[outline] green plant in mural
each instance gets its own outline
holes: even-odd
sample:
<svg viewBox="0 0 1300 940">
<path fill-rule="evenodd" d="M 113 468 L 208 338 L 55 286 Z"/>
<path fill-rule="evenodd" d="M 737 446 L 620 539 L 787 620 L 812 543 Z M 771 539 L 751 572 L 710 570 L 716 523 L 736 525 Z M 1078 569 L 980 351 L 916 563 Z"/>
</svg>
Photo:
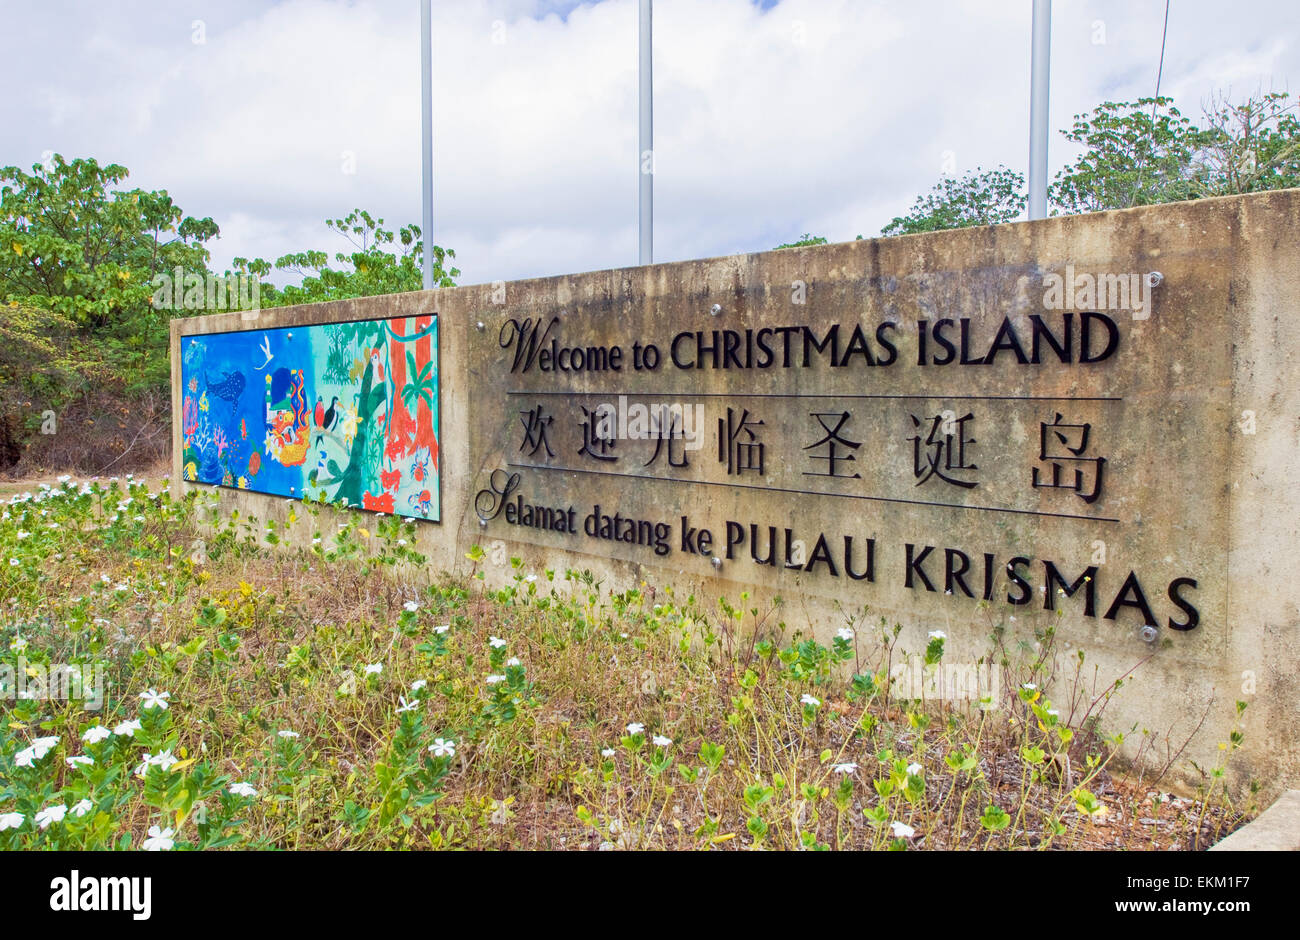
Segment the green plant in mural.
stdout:
<svg viewBox="0 0 1300 940">
<path fill-rule="evenodd" d="M 434 364 L 432 360 L 426 363 L 421 368 L 417 369 L 415 357 L 409 350 L 406 354 L 411 380 L 402 388 L 401 393 L 402 402 L 409 407 L 413 407 L 423 400 L 430 409 L 436 405 L 436 375 L 434 371 Z"/>
</svg>

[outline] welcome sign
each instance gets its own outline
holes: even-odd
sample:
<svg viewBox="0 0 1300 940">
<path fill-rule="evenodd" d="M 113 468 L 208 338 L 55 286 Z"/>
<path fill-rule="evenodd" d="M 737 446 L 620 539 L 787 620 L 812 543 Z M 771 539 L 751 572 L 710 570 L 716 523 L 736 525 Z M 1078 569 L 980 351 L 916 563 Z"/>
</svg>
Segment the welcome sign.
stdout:
<svg viewBox="0 0 1300 940">
<path fill-rule="evenodd" d="M 263 516 L 274 508 L 256 490 L 418 514 L 430 479 L 428 506 L 444 522 L 414 535 L 431 577 L 475 571 L 490 585 L 509 585 L 521 567 L 539 576 L 538 591 L 565 590 L 565 572 L 589 573 L 603 591 L 672 589 L 707 606 L 749 594 L 741 629 L 832 638 L 837 629 L 900 625 L 900 657 L 925 651 L 928 633 L 942 630 L 953 687 L 983 690 L 1016 655 L 1062 655 L 1093 698 L 1122 681 L 1107 710 L 1114 727 L 1140 727 L 1207 767 L 1240 720 L 1247 759 L 1230 764 L 1233 788 L 1295 772 L 1300 754 L 1275 749 L 1297 723 L 1300 597 L 1291 569 L 1300 528 L 1294 472 L 1300 292 L 1300 190 L 1029 222 L 263 311 L 254 330 L 236 313 L 173 322 L 176 475 L 221 484 L 229 502 Z M 276 452 L 267 430 L 328 426 L 298 463 L 252 474 L 241 419 L 269 464 Z M 370 409 L 347 439 L 368 376 Z M 929 678 L 900 676 L 900 690 L 916 690 Z"/>
<path fill-rule="evenodd" d="M 1121 636 L 1186 634 L 1223 615 L 1223 582 L 1202 557 L 1170 549 L 1189 519 L 1211 528 L 1217 471 L 1213 459 L 1183 446 L 1218 408 L 1198 376 L 1227 364 L 1225 345 L 1183 359 L 1172 342 L 1206 312 L 1165 306 L 1153 320 L 1146 289 L 1127 297 L 1131 280 L 1150 285 L 1152 275 L 1123 276 L 1125 308 L 1062 310 L 1062 273 L 1045 260 L 937 274 L 906 271 L 770 283 L 720 304 L 634 305 L 612 316 L 601 302 L 489 318 L 475 341 L 483 370 L 500 390 L 483 396 L 474 441 L 490 458 L 475 495 L 475 511 L 491 537 L 588 552 L 826 594 L 855 605 L 900 605 L 962 617 L 974 603 L 1005 610 L 1063 611 Z M 1069 271 L 1094 304 L 1108 272 L 1077 274 Z M 1177 492 L 1152 488 L 1162 467 L 1182 466 Z M 1158 375 L 1149 366 L 1158 352 L 1167 364 Z"/>
</svg>

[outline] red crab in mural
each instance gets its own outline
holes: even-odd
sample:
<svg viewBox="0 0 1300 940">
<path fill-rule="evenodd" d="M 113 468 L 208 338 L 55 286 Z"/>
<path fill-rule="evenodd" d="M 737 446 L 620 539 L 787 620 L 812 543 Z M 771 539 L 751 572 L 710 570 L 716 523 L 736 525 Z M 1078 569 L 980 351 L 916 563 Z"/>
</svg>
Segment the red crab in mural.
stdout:
<svg viewBox="0 0 1300 940">
<path fill-rule="evenodd" d="M 395 461 L 402 459 L 410 453 L 411 445 L 417 432 L 417 424 L 405 407 L 399 406 L 392 409 L 392 419 L 385 453 L 388 459 Z"/>
<path fill-rule="evenodd" d="M 431 509 L 431 501 L 432 499 L 430 491 L 426 489 L 420 492 L 419 496 L 413 495 L 408 498 L 408 502 L 411 507 L 416 509 L 423 515 L 427 516 Z"/>
<path fill-rule="evenodd" d="M 363 506 L 365 509 L 392 514 L 395 510 L 393 493 L 385 493 L 379 496 L 374 496 L 368 491 L 363 494 Z"/>
<path fill-rule="evenodd" d="M 427 480 L 429 472 L 429 458 L 430 456 L 428 447 L 422 447 L 416 450 L 410 469 L 411 478 L 416 482 L 423 483 Z"/>
</svg>

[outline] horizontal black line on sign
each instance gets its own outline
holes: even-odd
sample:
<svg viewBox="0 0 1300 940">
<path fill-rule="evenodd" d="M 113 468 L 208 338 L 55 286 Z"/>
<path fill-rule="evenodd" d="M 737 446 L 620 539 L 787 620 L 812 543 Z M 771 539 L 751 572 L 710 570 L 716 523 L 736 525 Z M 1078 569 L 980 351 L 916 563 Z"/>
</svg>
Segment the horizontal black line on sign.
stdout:
<svg viewBox="0 0 1300 940">
<path fill-rule="evenodd" d="M 1022 401 L 1122 402 L 1122 397 L 1031 396 L 959 395 L 912 395 L 854 394 L 743 393 L 651 392 L 602 391 L 588 392 L 573 390 L 557 391 L 508 391 L 509 396 L 607 396 L 697 398 L 779 398 L 802 399 L 886 399 L 919 400 L 999 400 Z"/>
<path fill-rule="evenodd" d="M 1055 518 L 1074 519 L 1094 522 L 1119 523 L 1120 519 L 1063 513 L 1057 513 L 962 504 L 957 504 L 846 493 L 832 493 L 720 481 L 696 480 L 566 467 L 524 464 L 507 462 L 507 466 L 513 469 L 529 469 L 608 476 L 622 478 L 748 489 L 769 492 L 811 496 L 823 496 L 882 502 L 964 509 Z"/>
</svg>

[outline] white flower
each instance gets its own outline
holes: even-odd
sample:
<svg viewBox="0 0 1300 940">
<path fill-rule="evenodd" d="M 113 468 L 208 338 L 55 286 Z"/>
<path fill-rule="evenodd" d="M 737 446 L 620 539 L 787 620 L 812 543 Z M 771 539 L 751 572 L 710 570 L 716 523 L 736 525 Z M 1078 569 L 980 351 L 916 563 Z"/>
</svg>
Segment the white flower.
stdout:
<svg viewBox="0 0 1300 940">
<path fill-rule="evenodd" d="M 382 663 L 367 664 L 363 672 L 367 675 L 376 675 L 382 673 L 383 666 Z"/>
<path fill-rule="evenodd" d="M 171 850 L 174 845 L 174 830 L 170 828 L 161 829 L 156 825 L 149 828 L 148 836 L 141 845 L 142 849 L 146 851 L 164 851 Z"/>
<path fill-rule="evenodd" d="M 489 645 L 493 648 L 497 649 L 504 648 L 507 644 L 506 640 L 493 636 L 491 636 L 489 640 Z"/>
<path fill-rule="evenodd" d="M 635 722 L 634 723 L 630 723 L 626 726 L 626 730 L 629 735 L 641 734 L 644 730 L 644 724 Z"/>
<path fill-rule="evenodd" d="M 1037 686 L 1032 682 L 1028 682 L 1023 684 L 1021 688 L 1032 691 L 1036 690 Z"/>
<path fill-rule="evenodd" d="M 662 735 L 655 735 L 652 740 L 656 747 L 666 747 L 672 744 L 672 738 Z"/>
<path fill-rule="evenodd" d="M 535 574 L 531 574 L 524 578 L 524 581 L 531 583 L 536 582 L 539 577 Z"/>
<path fill-rule="evenodd" d="M 118 724 L 113 730 L 113 734 L 121 736 L 133 737 L 135 731 L 142 730 L 141 721 L 132 719 Z"/>
<path fill-rule="evenodd" d="M 928 632 L 928 638 L 932 640 L 936 639 L 941 640 L 946 640 L 946 634 L 940 630 Z"/>
<path fill-rule="evenodd" d="M 10 566 L 16 567 L 20 565 L 20 561 L 16 558 L 11 558 L 9 562 Z"/>
<path fill-rule="evenodd" d="M 833 772 L 847 775 L 854 773 L 857 769 L 858 765 L 853 762 L 836 763 L 832 768 Z"/>
<path fill-rule="evenodd" d="M 18 829 L 23 823 L 25 818 L 21 813 L 11 812 L 12 813 L 0 814 L 0 831 L 4 831 L 8 829 Z"/>
<path fill-rule="evenodd" d="M 485 682 L 489 685 L 494 685 L 504 681 L 508 678 L 504 675 L 494 674 L 486 677 Z"/>
<path fill-rule="evenodd" d="M 1055 709 L 1047 709 L 1046 714 L 1054 716 L 1059 718 L 1059 710 Z"/>
<path fill-rule="evenodd" d="M 890 823 L 894 836 L 900 838 L 911 838 L 915 833 L 914 828 L 906 824 L 897 821 Z"/>
<path fill-rule="evenodd" d="M 399 703 L 400 707 L 396 710 L 398 714 L 413 711 L 420 705 L 419 699 L 413 699 L 409 702 L 403 697 L 399 696 Z"/>
<path fill-rule="evenodd" d="M 810 694 L 806 693 L 802 695 L 800 700 L 803 705 L 816 708 L 822 704 L 820 700 Z"/>
<path fill-rule="evenodd" d="M 78 755 L 69 757 L 65 759 L 69 767 L 74 769 L 79 765 L 92 765 L 94 762 L 93 758 L 85 755 Z"/>
<path fill-rule="evenodd" d="M 444 634 L 449 631 L 451 625 L 447 624 L 442 625 L 434 627 L 434 634 Z"/>
<path fill-rule="evenodd" d="M 521 661 L 516 657 L 512 657 L 511 659 L 507 660 L 506 664 L 508 667 L 517 666 L 521 665 Z"/>
<path fill-rule="evenodd" d="M 80 818 L 84 816 L 93 809 L 93 805 L 91 801 L 84 798 L 69 809 L 76 817 Z"/>
<path fill-rule="evenodd" d="M 456 752 L 455 747 L 456 743 L 453 739 L 435 738 L 433 744 L 429 746 L 428 750 L 436 757 L 454 757 Z"/>
<path fill-rule="evenodd" d="M 411 688 L 411 692 L 418 692 L 427 686 L 427 680 L 423 679 L 419 679 L 412 683 Z"/>
<path fill-rule="evenodd" d="M 10 643 L 10 651 L 18 652 L 20 653 L 26 650 L 28 646 L 28 641 L 23 638 L 19 637 Z"/>
<path fill-rule="evenodd" d="M 921 764 L 915 762 L 908 765 L 906 769 L 907 774 L 912 775 L 920 775 L 923 769 Z"/>
<path fill-rule="evenodd" d="M 165 691 L 160 693 L 150 689 L 145 692 L 141 693 L 139 697 L 143 700 L 142 708 L 147 709 L 151 709 L 157 707 L 166 710 L 170 707 L 166 700 L 170 697 L 170 693 Z"/>
<path fill-rule="evenodd" d="M 300 736 L 298 732 L 291 730 L 281 730 L 277 732 L 279 737 L 287 739 L 296 738 Z"/>
<path fill-rule="evenodd" d="M 19 767 L 31 767 L 35 761 L 42 759 L 54 745 L 58 743 L 59 737 L 44 737 L 36 739 L 29 747 L 16 753 L 14 757 L 15 765 Z"/>
<path fill-rule="evenodd" d="M 238 797 L 253 798 L 257 796 L 257 791 L 250 784 L 243 782 L 238 782 L 230 785 L 228 791 L 233 795 Z"/>
<path fill-rule="evenodd" d="M 837 638 L 846 641 L 852 641 L 856 635 L 852 629 L 846 627 L 838 629 L 836 634 Z"/>
<path fill-rule="evenodd" d="M 59 804 L 44 808 L 36 814 L 35 820 L 41 829 L 46 829 L 51 824 L 57 822 L 62 822 L 66 815 L 67 811 L 67 806 Z"/>
<path fill-rule="evenodd" d="M 146 754 L 141 769 L 149 765 L 160 767 L 165 773 L 169 768 L 180 761 L 175 757 L 169 749 L 163 751 L 156 755 L 152 755 Z"/>
<path fill-rule="evenodd" d="M 407 601 L 404 605 L 405 610 L 409 612 L 414 612 L 418 610 L 419 606 L 418 602 L 413 600 L 411 601 Z"/>
<path fill-rule="evenodd" d="M 616 750 L 612 748 L 605 748 L 600 751 L 602 756 L 607 758 L 615 756 Z"/>
</svg>

